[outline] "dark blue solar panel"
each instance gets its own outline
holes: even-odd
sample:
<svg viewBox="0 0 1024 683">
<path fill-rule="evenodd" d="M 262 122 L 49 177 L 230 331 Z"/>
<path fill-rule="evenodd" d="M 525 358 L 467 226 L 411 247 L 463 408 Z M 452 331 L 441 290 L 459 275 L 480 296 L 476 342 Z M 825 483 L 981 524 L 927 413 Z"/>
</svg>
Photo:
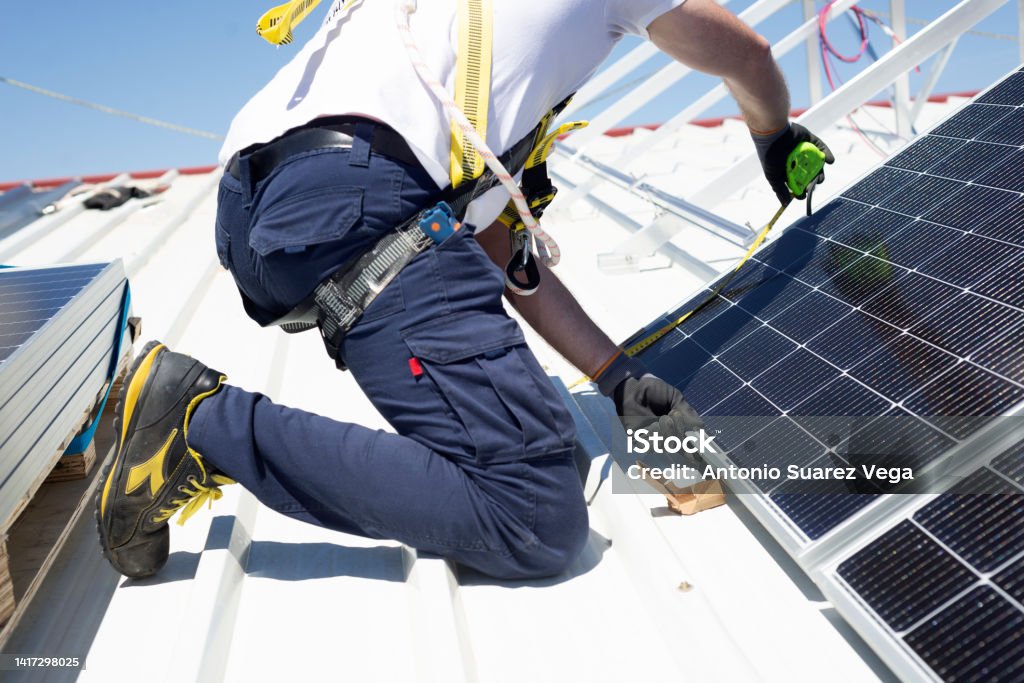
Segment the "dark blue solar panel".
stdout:
<svg viewBox="0 0 1024 683">
<path fill-rule="evenodd" d="M 102 271 L 106 266 L 102 264 L 93 265 L 25 270 L 0 269 L 0 363 L 4 362 L 23 344 Z"/>
<path fill-rule="evenodd" d="M 1024 109 L 1020 108 L 1018 84 L 1007 83 L 968 106 L 806 218 L 800 220 L 760 250 L 725 289 L 712 310 L 702 311 L 681 328 L 691 338 L 689 359 L 681 359 L 683 345 L 677 341 L 651 354 L 651 364 L 689 395 L 714 429 L 716 416 L 724 427 L 719 443 L 732 448 L 732 461 L 748 466 L 798 464 L 909 467 L 930 471 L 951 449 L 995 417 L 1024 403 L 1024 148 Z M 822 537 L 894 487 L 864 482 L 756 482 L 774 504 L 811 541 Z M 936 609 L 963 594 L 977 578 L 968 568 L 969 582 L 935 604 Z M 929 615 L 924 608 L 916 612 L 918 623 Z M 933 538 L 908 521 L 917 534 Z"/>
</svg>

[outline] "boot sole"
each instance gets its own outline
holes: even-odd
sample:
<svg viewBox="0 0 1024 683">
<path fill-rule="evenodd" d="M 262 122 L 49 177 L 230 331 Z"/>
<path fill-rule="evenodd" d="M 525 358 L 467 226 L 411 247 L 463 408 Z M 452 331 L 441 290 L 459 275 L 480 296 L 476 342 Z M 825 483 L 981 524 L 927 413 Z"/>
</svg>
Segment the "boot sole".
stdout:
<svg viewBox="0 0 1024 683">
<path fill-rule="evenodd" d="M 123 409 L 132 378 L 153 349 L 163 344 L 155 340 L 148 343 L 140 352 L 133 362 L 120 389 L 113 419 L 113 425 L 115 432 L 115 459 L 105 466 L 101 475 L 102 484 L 97 491 L 94 503 L 95 517 L 102 555 L 115 569 L 124 575 L 134 578 L 142 578 L 153 575 L 155 572 L 129 574 L 123 571 L 115 560 L 105 538 L 102 519 L 102 500 L 104 491 L 115 464 L 117 464 L 121 446 L 122 424 Z"/>
</svg>

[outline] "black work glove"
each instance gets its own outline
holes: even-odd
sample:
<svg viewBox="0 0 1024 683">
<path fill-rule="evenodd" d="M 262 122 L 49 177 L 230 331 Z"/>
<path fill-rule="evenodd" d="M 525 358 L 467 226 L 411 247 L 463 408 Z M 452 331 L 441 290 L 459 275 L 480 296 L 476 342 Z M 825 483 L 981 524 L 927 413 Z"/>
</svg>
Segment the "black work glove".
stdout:
<svg viewBox="0 0 1024 683">
<path fill-rule="evenodd" d="M 648 372 L 643 362 L 621 353 L 596 379 L 599 389 L 604 395 L 612 398 L 618 415 L 625 428 L 652 428 L 664 436 L 675 435 L 681 437 L 688 431 L 703 429 L 704 422 L 693 408 L 688 404 L 679 390 Z"/>
<path fill-rule="evenodd" d="M 787 164 L 789 155 L 801 142 L 810 142 L 825 154 L 825 162 L 830 165 L 836 161 L 834 155 L 823 141 L 800 124 L 792 123 L 786 128 L 776 133 L 767 135 L 752 133 L 756 149 L 766 178 L 782 204 L 787 206 L 793 197 L 787 183 Z M 817 178 L 818 185 L 824 181 L 824 171 Z M 795 198 L 802 199 L 807 195 L 804 194 Z"/>
</svg>

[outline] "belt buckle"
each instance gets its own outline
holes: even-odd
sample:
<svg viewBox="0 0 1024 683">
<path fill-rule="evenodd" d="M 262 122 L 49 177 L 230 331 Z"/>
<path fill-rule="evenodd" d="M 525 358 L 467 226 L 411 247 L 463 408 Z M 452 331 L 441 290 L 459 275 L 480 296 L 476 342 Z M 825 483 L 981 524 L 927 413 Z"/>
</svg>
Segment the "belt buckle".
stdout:
<svg viewBox="0 0 1024 683">
<path fill-rule="evenodd" d="M 421 231 L 436 244 L 440 244 L 461 228 L 461 223 L 456 220 L 453 210 L 446 202 L 441 201 L 433 207 L 424 211 L 420 216 L 417 223 Z"/>
</svg>

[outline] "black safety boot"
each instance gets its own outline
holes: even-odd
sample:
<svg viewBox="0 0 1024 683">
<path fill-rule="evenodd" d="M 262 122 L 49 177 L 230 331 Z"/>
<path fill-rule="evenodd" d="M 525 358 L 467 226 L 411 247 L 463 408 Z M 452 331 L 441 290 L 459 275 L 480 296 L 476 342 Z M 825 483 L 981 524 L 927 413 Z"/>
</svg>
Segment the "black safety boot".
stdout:
<svg viewBox="0 0 1024 683">
<path fill-rule="evenodd" d="M 219 485 L 236 483 L 211 468 L 187 442 L 188 424 L 199 402 L 217 392 L 226 377 L 187 356 L 171 352 L 162 344 L 153 341 L 142 350 L 124 381 L 114 420 L 117 442 L 115 461 L 104 473 L 105 481 L 96 499 L 97 521 L 103 554 L 119 572 L 130 577 L 145 577 L 154 574 L 165 564 L 169 553 L 168 519 L 180 508 L 184 508 L 179 524 L 183 522 L 205 503 L 222 497 Z"/>
</svg>

